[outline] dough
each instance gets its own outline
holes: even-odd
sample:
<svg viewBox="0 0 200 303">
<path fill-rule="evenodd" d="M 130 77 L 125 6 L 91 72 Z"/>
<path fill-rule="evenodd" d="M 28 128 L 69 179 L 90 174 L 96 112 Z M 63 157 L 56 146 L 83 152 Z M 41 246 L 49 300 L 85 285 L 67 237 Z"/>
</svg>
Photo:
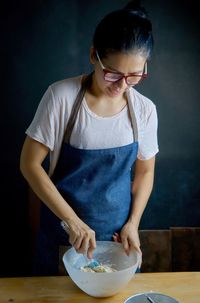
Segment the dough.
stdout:
<svg viewBox="0 0 200 303">
<path fill-rule="evenodd" d="M 93 268 L 88 267 L 87 265 L 83 267 L 79 268 L 81 269 L 81 271 L 87 272 L 100 273 L 105 272 L 109 273 L 112 272 L 116 272 L 117 270 L 108 265 L 104 265 L 103 264 L 96 266 Z"/>
</svg>

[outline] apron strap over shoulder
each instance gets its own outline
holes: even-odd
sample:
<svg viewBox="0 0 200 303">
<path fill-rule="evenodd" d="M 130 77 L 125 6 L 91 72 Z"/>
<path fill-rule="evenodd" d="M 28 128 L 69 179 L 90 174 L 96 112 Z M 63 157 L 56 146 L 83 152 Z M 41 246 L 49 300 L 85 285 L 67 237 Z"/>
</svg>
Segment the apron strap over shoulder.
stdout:
<svg viewBox="0 0 200 303">
<path fill-rule="evenodd" d="M 64 138 L 64 142 L 68 143 L 70 142 L 70 138 L 73 130 L 80 107 L 82 103 L 83 98 L 87 89 L 91 85 L 93 72 L 83 78 L 81 83 L 81 87 L 76 97 L 74 104 L 73 103 L 71 114 L 68 121 Z M 128 107 L 130 115 L 132 128 L 133 130 L 133 134 L 134 142 L 138 142 L 138 130 L 137 123 L 132 103 L 130 99 L 129 90 L 127 94 L 128 100 Z"/>
<path fill-rule="evenodd" d="M 128 103 L 128 107 L 130 115 L 132 128 L 133 130 L 133 134 L 134 142 L 138 142 L 138 130 L 136 118 L 135 113 L 133 108 L 133 104 L 132 104 L 130 96 L 130 92 L 128 90 L 127 95 Z"/>
<path fill-rule="evenodd" d="M 82 80 L 81 87 L 77 95 L 74 103 L 72 109 L 71 114 L 68 121 L 65 134 L 64 141 L 67 143 L 69 143 L 72 131 L 75 124 L 77 115 L 79 110 L 84 96 L 87 88 L 90 86 L 92 78 L 92 74 L 94 73 L 90 73 L 89 75 L 85 76 Z"/>
</svg>

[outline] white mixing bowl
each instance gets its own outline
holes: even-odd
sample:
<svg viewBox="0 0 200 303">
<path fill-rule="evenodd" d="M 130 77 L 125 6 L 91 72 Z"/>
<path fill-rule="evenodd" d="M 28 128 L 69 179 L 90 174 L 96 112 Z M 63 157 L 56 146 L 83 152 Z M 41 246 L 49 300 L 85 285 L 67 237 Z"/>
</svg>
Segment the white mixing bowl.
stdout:
<svg viewBox="0 0 200 303">
<path fill-rule="evenodd" d="M 64 265 L 69 275 L 74 282 L 80 289 L 86 293 L 91 296 L 98 297 L 106 297 L 114 295 L 122 290 L 128 283 L 131 280 L 135 273 L 141 260 L 139 254 L 135 251 L 131 252 L 129 257 L 125 253 L 122 244 L 110 241 L 97 241 L 97 246 L 93 254 L 93 258 L 99 262 L 103 264 L 108 264 L 117 270 L 116 272 L 106 273 L 107 272 L 99 273 L 84 272 L 80 270 L 80 266 L 85 266 L 87 262 L 86 258 L 81 254 L 77 253 L 74 248 L 70 248 L 63 256 Z"/>
</svg>

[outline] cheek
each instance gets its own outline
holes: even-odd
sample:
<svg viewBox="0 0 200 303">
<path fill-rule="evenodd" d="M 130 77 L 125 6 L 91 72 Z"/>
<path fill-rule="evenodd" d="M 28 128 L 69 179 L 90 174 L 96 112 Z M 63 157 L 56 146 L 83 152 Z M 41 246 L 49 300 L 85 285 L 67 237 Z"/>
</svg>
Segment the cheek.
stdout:
<svg viewBox="0 0 200 303">
<path fill-rule="evenodd" d="M 111 89 L 115 87 L 116 84 L 109 82 L 105 81 L 103 77 L 102 71 L 101 71 L 97 69 L 95 70 L 96 80 L 97 84 L 100 90 L 106 94 L 107 94 L 110 89 L 111 87 Z"/>
<path fill-rule="evenodd" d="M 96 73 L 96 80 L 98 85 L 102 90 L 106 88 L 109 84 L 109 83 L 104 80 L 102 72 L 97 70 Z"/>
<path fill-rule="evenodd" d="M 109 82 L 107 82 L 103 79 L 101 79 L 100 86 L 102 91 L 106 92 L 107 90 L 108 89 L 113 87 L 113 83 Z"/>
</svg>

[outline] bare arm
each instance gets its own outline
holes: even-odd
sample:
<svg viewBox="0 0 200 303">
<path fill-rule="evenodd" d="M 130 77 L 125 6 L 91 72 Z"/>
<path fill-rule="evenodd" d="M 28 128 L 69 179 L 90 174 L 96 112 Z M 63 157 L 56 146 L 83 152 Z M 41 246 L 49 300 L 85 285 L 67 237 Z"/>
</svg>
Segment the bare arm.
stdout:
<svg viewBox="0 0 200 303">
<path fill-rule="evenodd" d="M 127 254 L 129 254 L 130 249 L 133 248 L 137 250 L 137 251 L 141 253 L 140 246 L 140 242 L 138 234 L 138 228 L 140 221 L 141 217 L 143 213 L 149 198 L 153 187 L 154 174 L 155 160 L 155 156 L 149 160 L 142 161 L 138 159 L 136 160 L 134 181 L 132 187 L 133 198 L 132 209 L 128 222 L 124 226 L 121 231 L 120 236 L 117 234 L 114 235 L 114 241 L 121 241 Z"/>
<path fill-rule="evenodd" d="M 130 216 L 129 221 L 133 223 L 138 228 L 140 221 L 142 215 L 152 191 L 154 179 L 155 157 L 152 158 L 144 161 L 137 159 L 136 162 L 135 171 L 135 175 L 133 184 L 132 188 L 133 198 L 134 199 L 133 203 L 132 212 Z"/>
<path fill-rule="evenodd" d="M 88 246 L 88 256 L 92 258 L 92 252 L 96 245 L 95 240 L 95 235 L 94 231 L 89 228 L 76 214 L 70 206 L 64 199 L 59 192 L 43 168 L 42 164 L 48 153 L 49 149 L 44 145 L 34 140 L 27 136 L 25 141 L 23 147 L 20 160 L 20 169 L 23 175 L 33 190 L 37 195 L 52 211 L 55 215 L 66 222 L 69 226 L 70 233 L 69 234 L 69 242 L 80 252 L 86 252 Z"/>
</svg>

